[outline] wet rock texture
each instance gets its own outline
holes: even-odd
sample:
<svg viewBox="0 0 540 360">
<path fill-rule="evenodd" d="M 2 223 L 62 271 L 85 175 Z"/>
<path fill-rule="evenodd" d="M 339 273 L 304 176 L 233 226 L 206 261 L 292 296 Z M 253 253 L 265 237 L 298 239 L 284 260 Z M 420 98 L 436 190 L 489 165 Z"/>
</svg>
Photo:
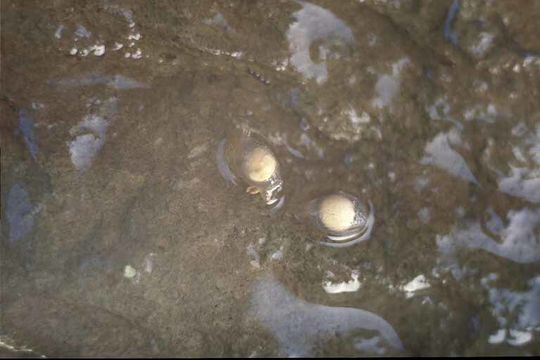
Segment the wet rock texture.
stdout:
<svg viewBox="0 0 540 360">
<path fill-rule="evenodd" d="M 282 355 L 349 356 L 396 354 L 419 355 L 538 355 L 540 318 L 537 311 L 539 262 L 532 254 L 540 252 L 540 56 L 539 1 L 423 1 L 181 1 L 55 1 L 2 1 L 0 120 L 1 151 L 0 354 L 15 356 L 278 356 Z M 220 175 L 215 160 L 218 143 L 240 125 L 254 129 L 270 143 L 280 163 L 287 203 L 276 215 L 242 188 L 229 185 Z M 321 248 L 317 235 L 295 217 L 304 202 L 330 190 L 343 190 L 371 200 L 375 209 L 375 227 L 370 240 L 346 249 Z M 350 281 L 353 270 L 361 284 L 358 291 L 328 295 L 321 285 L 331 272 L 332 281 Z M 407 296 L 401 288 L 422 273 L 431 285 Z M 348 314 L 355 314 L 345 327 L 335 325 Z M 315 327 L 305 332 L 291 318 Z"/>
</svg>

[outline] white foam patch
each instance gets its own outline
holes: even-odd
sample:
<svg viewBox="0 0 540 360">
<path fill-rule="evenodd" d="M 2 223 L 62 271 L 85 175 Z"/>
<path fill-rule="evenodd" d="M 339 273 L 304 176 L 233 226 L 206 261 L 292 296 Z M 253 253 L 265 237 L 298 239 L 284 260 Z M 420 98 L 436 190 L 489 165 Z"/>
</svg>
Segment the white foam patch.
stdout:
<svg viewBox="0 0 540 360">
<path fill-rule="evenodd" d="M 462 156 L 451 147 L 451 144 L 460 144 L 461 142 L 459 134 L 456 130 L 452 130 L 447 133 L 440 133 L 430 142 L 425 146 L 425 154 L 420 163 L 424 165 L 431 165 L 446 171 L 452 175 L 476 184 L 478 183 L 475 177 L 470 170 Z"/>
<path fill-rule="evenodd" d="M 322 284 L 323 288 L 326 293 L 333 294 L 348 292 L 355 292 L 359 290 L 361 286 L 359 279 L 359 272 L 353 271 L 351 275 L 351 280 L 349 281 L 334 283 L 329 279 L 325 279 Z M 333 277 L 327 274 L 327 278 Z"/>
<path fill-rule="evenodd" d="M 35 356 L 36 352 L 32 349 L 26 346 L 20 346 L 15 343 L 13 339 L 5 335 L 0 335 L 0 348 L 2 348 L 12 352 L 17 352 L 30 353 Z M 46 358 L 44 357 L 46 356 L 42 355 L 39 357 Z M 20 356 L 15 356 L 18 357 Z"/>
<path fill-rule="evenodd" d="M 506 329 L 499 329 L 497 332 L 489 337 L 488 342 L 491 344 L 499 344 L 503 343 L 506 338 Z"/>
<path fill-rule="evenodd" d="M 316 346 L 327 340 L 340 334 L 344 340 L 346 335 L 363 329 L 377 331 L 379 336 L 384 340 L 384 349 L 402 350 L 402 344 L 397 334 L 390 324 L 381 317 L 370 312 L 354 308 L 338 307 L 332 307 L 308 303 L 295 297 L 277 281 L 272 276 L 267 276 L 256 283 L 251 300 L 250 315 L 254 317 L 266 328 L 271 332 L 278 342 L 283 355 L 290 356 L 311 356 Z M 373 349 L 356 338 L 355 342 L 362 351 Z M 377 347 L 374 351 L 379 352 L 382 347 Z"/>
<path fill-rule="evenodd" d="M 105 53 L 105 45 L 99 44 L 97 44 L 90 47 L 89 50 L 94 53 L 95 56 L 103 56 Z"/>
<path fill-rule="evenodd" d="M 137 273 L 136 269 L 129 265 L 126 265 L 123 272 L 124 277 L 128 278 L 129 279 L 134 279 L 137 274 Z"/>
<path fill-rule="evenodd" d="M 520 346 L 524 345 L 528 343 L 532 340 L 533 336 L 531 332 L 527 331 L 522 331 L 511 329 L 509 332 L 510 337 L 507 341 L 509 345 L 516 346 Z"/>
<path fill-rule="evenodd" d="M 419 275 L 403 286 L 400 289 L 406 292 L 406 297 L 408 298 L 413 297 L 415 292 L 426 289 L 431 287 L 431 286 L 424 275 Z"/>
<path fill-rule="evenodd" d="M 358 126 L 362 124 L 366 124 L 370 122 L 372 120 L 371 119 L 370 115 L 365 112 L 362 112 L 361 115 L 358 115 L 355 109 L 351 107 L 347 110 L 343 112 L 348 116 L 350 120 L 353 125 Z"/>
<path fill-rule="evenodd" d="M 518 263 L 532 263 L 540 260 L 540 209 L 536 210 L 532 210 L 525 208 L 518 211 L 509 211 L 507 216 L 509 224 L 496 234 L 500 241 L 495 240 L 483 232 L 481 225 L 477 222 L 469 222 L 468 224 L 454 228 L 450 234 L 445 236 L 437 236 L 437 244 L 440 251 L 447 254 L 452 253 L 455 248 L 460 247 L 464 247 L 474 249 L 481 249 Z"/>
<path fill-rule="evenodd" d="M 328 77 L 328 72 L 325 60 L 329 51 L 327 47 L 323 46 L 319 47 L 320 53 L 320 61 L 315 62 L 311 59 L 310 50 L 312 43 L 318 40 L 337 40 L 346 43 L 353 43 L 353 34 L 350 28 L 340 19 L 331 12 L 321 7 L 306 2 L 302 2 L 302 9 L 293 14 L 296 20 L 295 22 L 291 24 L 287 32 L 287 38 L 289 43 L 290 57 L 290 64 L 307 79 L 314 79 L 320 84 L 324 83 Z"/>
</svg>

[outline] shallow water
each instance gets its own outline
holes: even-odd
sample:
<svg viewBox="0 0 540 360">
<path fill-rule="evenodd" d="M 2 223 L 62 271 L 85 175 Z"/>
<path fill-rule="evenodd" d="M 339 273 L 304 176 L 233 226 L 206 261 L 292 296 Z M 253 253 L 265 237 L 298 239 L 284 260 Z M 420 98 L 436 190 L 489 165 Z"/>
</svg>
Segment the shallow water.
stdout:
<svg viewBox="0 0 540 360">
<path fill-rule="evenodd" d="M 540 177 L 540 3 L 536 1 L 431 1 L 315 1 L 311 2 L 109 1 L 5 1 L 1 1 L 1 215 L 0 354 L 15 356 L 185 356 L 540 355 Z M 246 193 L 246 185 L 223 177 L 217 150 L 235 129 L 247 127 L 265 139 L 279 160 L 284 198 L 277 208 L 267 207 L 261 197 Z M 346 191 L 374 205 L 374 224 L 368 239 L 344 248 L 324 247 L 324 236 L 299 217 L 308 201 L 331 191 Z"/>
</svg>

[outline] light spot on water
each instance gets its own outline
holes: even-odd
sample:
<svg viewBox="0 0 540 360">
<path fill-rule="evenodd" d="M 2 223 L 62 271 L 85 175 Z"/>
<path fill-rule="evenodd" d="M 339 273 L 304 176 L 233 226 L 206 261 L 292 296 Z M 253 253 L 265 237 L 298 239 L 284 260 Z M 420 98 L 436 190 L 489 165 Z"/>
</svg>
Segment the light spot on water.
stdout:
<svg viewBox="0 0 540 360">
<path fill-rule="evenodd" d="M 129 279 L 133 279 L 135 278 L 137 274 L 137 270 L 131 266 L 130 265 L 126 265 L 123 272 L 124 276 L 125 277 Z"/>
<path fill-rule="evenodd" d="M 90 38 L 91 36 L 91 32 L 87 30 L 84 26 L 79 24 L 76 29 L 75 33 L 75 37 L 76 39 L 81 38 Z"/>
<path fill-rule="evenodd" d="M 130 56 L 134 59 L 141 59 L 142 57 L 142 53 L 141 49 L 137 48 L 135 52 Z"/>
<path fill-rule="evenodd" d="M 284 257 L 283 246 L 281 246 L 280 249 L 271 254 L 271 260 L 275 261 L 279 261 L 283 260 Z"/>
<path fill-rule="evenodd" d="M 54 35 L 56 39 L 61 39 L 62 35 L 63 32 L 65 28 L 63 24 L 61 24 L 61 26 L 60 24 L 56 30 Z"/>
<path fill-rule="evenodd" d="M 221 29 L 221 30 L 228 31 L 232 30 L 232 29 L 228 23 L 223 15 L 223 14 L 218 12 L 215 16 L 209 19 L 206 19 L 202 22 L 208 25 L 214 26 Z"/>
<path fill-rule="evenodd" d="M 123 46 L 123 44 L 121 43 L 115 42 L 112 48 L 113 51 L 117 51 L 121 49 Z"/>
<path fill-rule="evenodd" d="M 408 58 L 404 58 L 392 64 L 392 75 L 387 74 L 380 76 L 375 86 L 375 92 L 377 96 L 372 100 L 372 105 L 376 108 L 382 108 L 386 106 L 390 105 L 395 96 L 399 93 L 400 89 L 400 74 L 405 65 L 409 64 L 410 60 Z"/>
<path fill-rule="evenodd" d="M 429 222 L 431 218 L 430 209 L 424 207 L 418 211 L 418 216 L 421 222 L 425 224 L 429 223 Z"/>
<path fill-rule="evenodd" d="M 250 259 L 250 265 L 257 269 L 261 267 L 260 261 L 260 257 L 257 248 L 254 244 L 249 244 L 247 247 L 246 251 L 249 259 Z"/>
<path fill-rule="evenodd" d="M 144 258 L 143 263 L 143 267 L 145 272 L 149 274 L 153 272 L 156 254 L 154 253 L 150 253 Z"/>
<path fill-rule="evenodd" d="M 86 115 L 81 122 L 70 130 L 71 135 L 79 134 L 71 141 L 67 143 L 72 162 L 76 169 L 83 172 L 89 169 L 93 161 L 101 149 L 105 142 L 105 137 L 109 122 L 105 117 L 111 116 L 117 112 L 117 98 L 111 97 L 103 105 L 97 99 L 95 104 L 100 104 L 100 108 L 99 112 L 104 115 L 92 114 Z"/>
<path fill-rule="evenodd" d="M 479 34 L 477 42 L 473 44 L 469 47 L 469 51 L 477 58 L 482 58 L 493 45 L 493 41 L 495 37 L 492 33 L 483 32 Z"/>
</svg>

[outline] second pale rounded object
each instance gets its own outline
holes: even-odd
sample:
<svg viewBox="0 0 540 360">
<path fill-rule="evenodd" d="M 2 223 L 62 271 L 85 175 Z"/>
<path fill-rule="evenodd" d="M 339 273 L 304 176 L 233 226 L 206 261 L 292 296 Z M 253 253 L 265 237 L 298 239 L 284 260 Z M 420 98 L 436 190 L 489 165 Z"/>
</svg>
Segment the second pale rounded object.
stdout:
<svg viewBox="0 0 540 360">
<path fill-rule="evenodd" d="M 370 238 L 375 219 L 373 206 L 370 201 L 365 201 L 355 195 L 341 191 L 338 191 L 315 198 L 307 203 L 304 214 L 307 216 L 308 222 L 321 232 L 325 237 L 327 241 L 321 241 L 321 244 L 332 247 L 347 247 Z"/>
<path fill-rule="evenodd" d="M 356 213 L 353 201 L 346 197 L 338 194 L 334 194 L 328 196 L 322 200 L 319 206 L 319 216 L 322 223 L 325 227 L 332 231 L 339 232 L 345 231 L 349 229 L 353 226 L 356 214 Z"/>
</svg>

